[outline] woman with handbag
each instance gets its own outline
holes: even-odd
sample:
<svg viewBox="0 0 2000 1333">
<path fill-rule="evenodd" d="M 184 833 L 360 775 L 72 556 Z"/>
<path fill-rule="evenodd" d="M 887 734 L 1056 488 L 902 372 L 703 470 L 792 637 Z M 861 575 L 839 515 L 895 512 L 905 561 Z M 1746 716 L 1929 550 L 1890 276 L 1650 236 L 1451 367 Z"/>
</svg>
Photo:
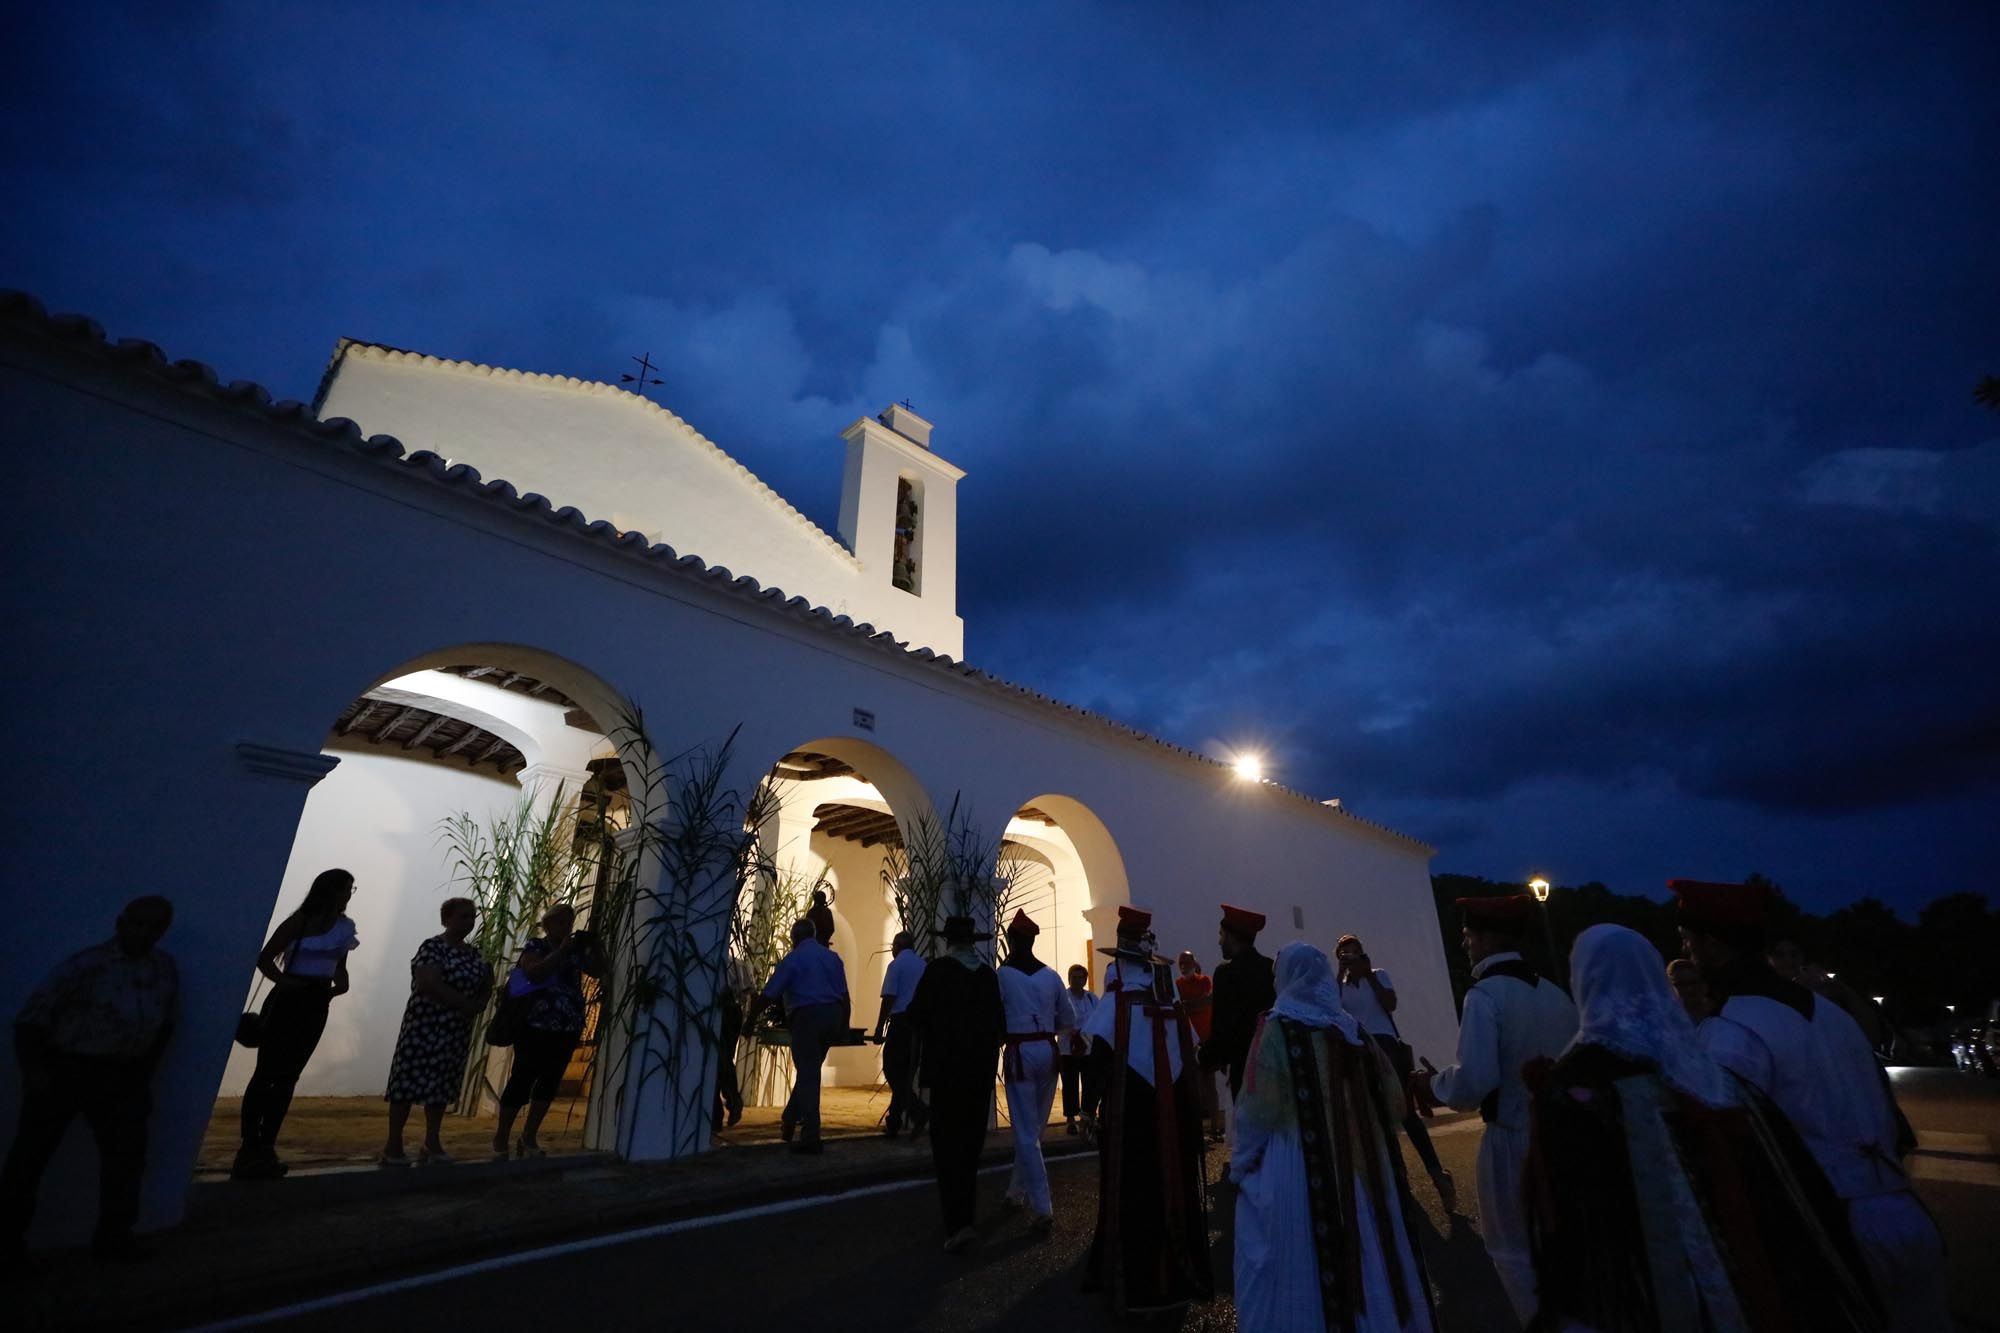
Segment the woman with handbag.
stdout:
<svg viewBox="0 0 2000 1333">
<path fill-rule="evenodd" d="M 1414 1055 L 1409 1045 L 1401 1040 L 1393 1015 L 1398 1000 L 1388 971 L 1374 968 L 1359 937 L 1349 934 L 1337 941 L 1335 954 L 1342 1007 L 1383 1050 L 1407 1089 L 1414 1067 Z M 1443 1168 L 1421 1117 L 1406 1093 L 1406 1112 L 1402 1126 L 1432 1179 L 1447 1213 L 1453 1212 L 1456 1200 L 1455 1182 L 1450 1172 Z"/>
<path fill-rule="evenodd" d="M 382 1166 L 405 1166 L 404 1131 L 413 1104 L 424 1106 L 425 1136 L 418 1158 L 419 1164 L 443 1164 L 453 1161 L 439 1140 L 444 1111 L 459 1095 L 475 1020 L 483 1011 L 492 989 L 493 969 L 467 941 L 477 921 L 477 906 L 471 898 L 448 898 L 440 907 L 441 933 L 423 941 L 411 961 L 412 983 L 384 1095 L 389 1105 L 388 1138 L 378 1161 Z"/>
<path fill-rule="evenodd" d="M 260 1012 L 256 1068 L 245 1090 L 241 1112 L 243 1140 L 230 1174 L 237 1179 L 276 1179 L 289 1169 L 275 1155 L 275 1141 L 291 1103 L 295 1085 L 324 1031 L 331 1001 L 349 989 L 345 955 L 359 945 L 354 923 L 343 913 L 355 889 L 354 875 L 342 869 L 329 869 L 316 876 L 302 905 L 280 923 L 258 956 L 257 968 L 272 986 Z"/>
<path fill-rule="evenodd" d="M 521 1158 L 545 1156 L 536 1135 L 555 1097 L 586 1020 L 581 977 L 599 975 L 604 965 L 599 947 L 587 931 L 574 930 L 575 909 L 566 903 L 550 908 L 541 921 L 542 935 L 526 943 L 508 980 L 508 996 L 502 1006 L 510 1027 L 515 1060 L 509 1077 L 499 1096 L 499 1115 L 492 1147 L 496 1161 L 508 1157 L 510 1133 L 523 1105 L 529 1110 L 513 1152 Z"/>
</svg>

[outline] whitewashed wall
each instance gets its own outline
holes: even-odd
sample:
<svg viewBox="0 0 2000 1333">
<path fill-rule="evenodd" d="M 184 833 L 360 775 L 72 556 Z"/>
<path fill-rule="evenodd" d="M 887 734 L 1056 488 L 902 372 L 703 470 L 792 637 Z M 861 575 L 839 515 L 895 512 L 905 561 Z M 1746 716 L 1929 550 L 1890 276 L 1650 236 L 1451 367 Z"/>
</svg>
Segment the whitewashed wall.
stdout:
<svg viewBox="0 0 2000 1333">
<path fill-rule="evenodd" d="M 303 898 L 315 874 L 337 865 L 355 874 L 358 887 L 349 908 L 361 945 L 349 956 L 350 994 L 334 1000 L 325 1034 L 298 1084 L 299 1096 L 381 1096 L 409 988 L 409 961 L 418 944 L 439 931 L 438 905 L 452 894 L 446 848 L 439 842 L 439 820 L 465 810 L 486 824 L 513 811 L 523 794 L 513 778 L 344 748 L 327 751 L 342 762 L 311 791 L 265 930 L 265 937 Z M 255 1052 L 238 1046 L 232 1048 L 220 1094 L 239 1097 L 254 1068 Z M 254 955 L 238 967 L 247 995 L 253 985 Z"/>
<path fill-rule="evenodd" d="M 15 568 L 29 556 L 36 576 L 0 582 L 10 679 L 37 708 L 6 710 L 0 742 L 18 771 L 62 778 L 25 784 L 7 808 L 15 951 L 0 979 L 0 1011 L 11 1012 L 60 956 L 107 933 L 120 904 L 138 891 L 166 892 L 179 906 L 169 939 L 186 977 L 182 1024 L 157 1079 L 144 1219 L 151 1226 L 176 1220 L 243 997 L 243 978 L 282 884 L 329 720 L 347 702 L 389 676 L 471 658 L 547 679 L 598 716 L 615 715 L 621 696 L 640 704 L 661 754 L 714 743 L 740 724 L 732 782 L 745 790 L 790 749 L 849 742 L 876 757 L 859 766 L 894 800 L 962 805 L 996 826 L 1029 801 L 1058 815 L 1077 842 L 1093 886 L 1093 921 L 1123 895 L 1154 909 L 1162 943 L 1213 939 L 1220 900 L 1265 908 L 1274 918 L 1268 948 L 1291 936 L 1294 903 L 1319 944 L 1354 929 L 1398 976 L 1404 1032 L 1428 1055 L 1450 1051 L 1456 1022 L 1422 846 L 1198 760 L 855 636 L 842 635 L 458 488 L 441 475 L 378 461 L 240 405 L 191 394 L 161 374 L 16 321 L 0 323 L 0 464 L 23 503 L 7 533 Z M 96 1172 L 79 1134 L 50 1173 L 38 1240 L 79 1234 Z M 671 1099 L 634 1082 L 619 1107 L 621 1149 L 638 1158 L 663 1156 L 685 1140 Z M 90 839 L 51 839 L 45 829 L 74 827 L 76 793 L 87 792 L 102 824 Z M 10 1133 L 19 1098 L 13 1064 L 0 1064 L 0 1137 Z"/>
<path fill-rule="evenodd" d="M 687 423 L 657 404 L 611 386 L 490 368 L 353 343 L 343 353 L 321 409 L 322 419 L 351 418 L 368 434 L 393 434 L 412 450 L 428 449 L 533 493 L 723 566 L 944 655 L 962 656 L 964 627 L 955 610 L 955 468 L 873 422 L 864 471 L 860 445 L 844 446 L 830 429 L 825 446 L 826 474 L 868 491 L 851 499 L 867 529 L 853 552 L 815 525 Z M 898 469 L 928 471 L 923 529 L 926 554 L 921 596 L 894 588 L 888 561 Z"/>
</svg>

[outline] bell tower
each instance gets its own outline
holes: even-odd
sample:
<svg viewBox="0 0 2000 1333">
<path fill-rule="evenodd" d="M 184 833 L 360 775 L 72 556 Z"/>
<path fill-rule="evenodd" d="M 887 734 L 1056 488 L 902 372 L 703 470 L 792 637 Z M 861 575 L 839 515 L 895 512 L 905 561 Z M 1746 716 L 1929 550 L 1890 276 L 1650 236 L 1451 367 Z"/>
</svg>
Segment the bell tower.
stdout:
<svg viewBox="0 0 2000 1333">
<path fill-rule="evenodd" d="M 955 620 L 956 546 L 956 484 L 965 473 L 930 450 L 932 424 L 905 404 L 892 404 L 877 416 L 860 418 L 843 432 L 847 447 L 838 527 L 840 537 L 861 564 L 864 579 L 915 599 L 922 606 L 921 620 Z"/>
</svg>

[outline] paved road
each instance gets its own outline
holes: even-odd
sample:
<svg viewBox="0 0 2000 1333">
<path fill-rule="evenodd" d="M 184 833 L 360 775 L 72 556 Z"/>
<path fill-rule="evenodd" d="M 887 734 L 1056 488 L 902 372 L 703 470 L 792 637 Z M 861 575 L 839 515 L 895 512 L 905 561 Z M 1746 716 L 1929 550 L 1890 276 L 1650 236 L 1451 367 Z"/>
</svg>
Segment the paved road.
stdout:
<svg viewBox="0 0 2000 1333">
<path fill-rule="evenodd" d="M 877 1189 L 781 1212 L 676 1225 L 657 1234 L 602 1239 L 531 1256 L 503 1257 L 268 1323 L 286 1329 L 560 1326 L 592 1330 L 743 1328 L 965 1330 L 1009 1328 L 1113 1328 L 1097 1299 L 1076 1290 L 1094 1219 L 1096 1172 L 1092 1158 L 1053 1165 L 1058 1224 L 1047 1241 L 1029 1238 L 1022 1219 L 997 1208 L 1001 1176 L 983 1177 L 981 1243 L 965 1257 L 941 1254 L 934 1201 L 928 1187 Z M 1954 1305 L 1963 1316 L 1991 1308 L 2000 1298 L 2000 1273 L 1990 1261 L 1990 1237 L 2000 1232 L 2000 1166 L 1993 1158 L 2000 1127 L 2000 1082 L 1928 1071 L 1898 1076 L 1898 1092 L 1927 1145 L 1916 1160 L 1924 1198 L 1938 1213 L 1953 1244 Z M 1476 1217 L 1448 1220 L 1418 1171 L 1419 1198 L 1426 1215 L 1425 1249 L 1444 1325 L 1455 1333 L 1514 1328 L 1475 1231 Z M 1228 1300 L 1229 1206 L 1221 1190 L 1211 1227 L 1222 1299 L 1189 1312 L 1178 1327 L 1194 1330 L 1235 1328 Z M 1465 1186 L 1462 1212 L 1476 1215 L 1470 1187 L 1477 1121 L 1450 1126 L 1436 1137 L 1441 1154 Z M 2000 1328 L 1984 1318 L 1963 1323 L 1970 1329 Z"/>
</svg>

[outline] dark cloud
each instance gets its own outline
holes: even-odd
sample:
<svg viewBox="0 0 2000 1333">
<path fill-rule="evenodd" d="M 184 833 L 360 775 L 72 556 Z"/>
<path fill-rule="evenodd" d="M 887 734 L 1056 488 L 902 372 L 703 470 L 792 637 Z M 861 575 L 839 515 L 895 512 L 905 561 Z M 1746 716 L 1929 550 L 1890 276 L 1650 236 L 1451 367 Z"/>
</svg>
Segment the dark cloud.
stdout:
<svg viewBox="0 0 2000 1333">
<path fill-rule="evenodd" d="M 830 527 L 844 423 L 904 396 L 939 422 L 938 447 L 965 467 L 961 602 L 978 662 L 1196 747 L 1268 749 L 1281 779 L 1436 839 L 1444 868 L 1506 875 L 1537 868 L 1646 889 L 1669 873 L 1765 871 L 1812 894 L 1970 887 L 2000 852 L 1977 803 L 1999 793 L 2000 418 L 1971 404 L 1971 383 L 2000 367 L 1991 329 L 2000 184 L 1984 164 L 2000 134 L 2000 20 L 1982 7 L 1843 4 L 1801 11 L 1692 6 L 1180 7 L 1115 3 L 910 12 L 723 7 L 669 17 L 647 5 L 544 19 L 538 12 L 212 5 L 153 20 L 112 6 L 26 15 L 0 90 L 0 165 L 21 204 L 0 214 L 13 281 L 114 326 L 305 397 L 339 333 L 498 363 L 608 379 L 643 350 L 665 365 L 667 402 Z"/>
</svg>

